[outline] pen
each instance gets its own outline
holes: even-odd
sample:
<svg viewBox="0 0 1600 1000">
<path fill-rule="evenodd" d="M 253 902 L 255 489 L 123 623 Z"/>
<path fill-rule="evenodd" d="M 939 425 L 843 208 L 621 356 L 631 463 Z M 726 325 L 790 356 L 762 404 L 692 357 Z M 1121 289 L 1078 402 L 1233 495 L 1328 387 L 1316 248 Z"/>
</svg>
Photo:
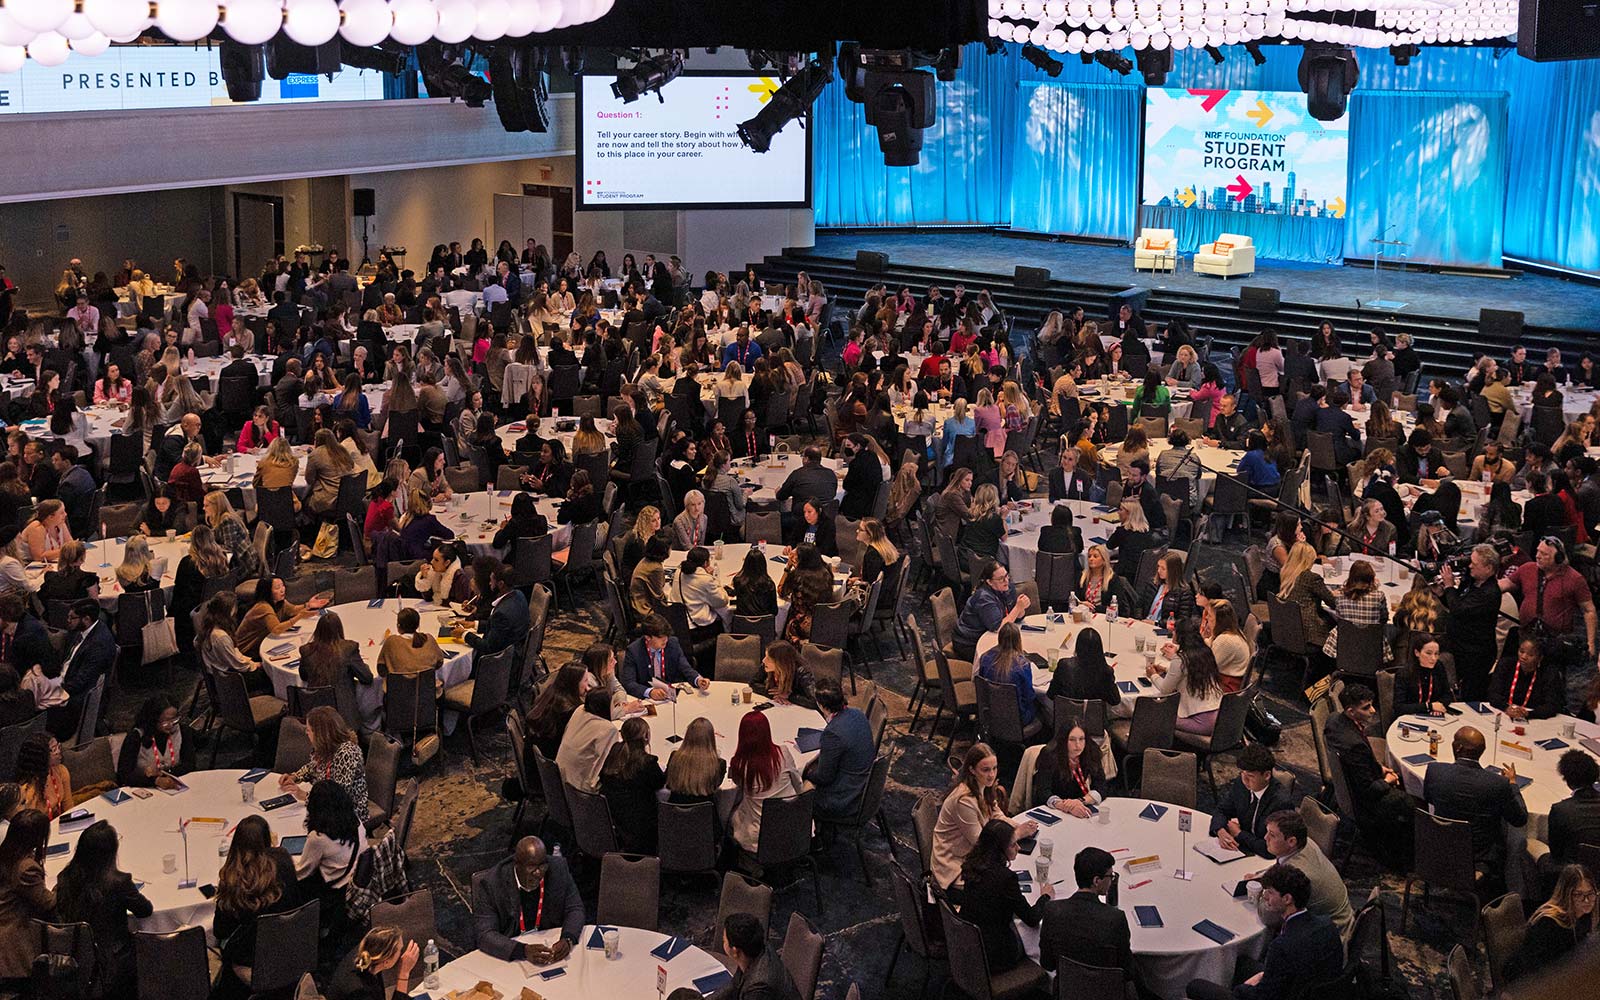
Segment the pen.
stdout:
<svg viewBox="0 0 1600 1000">
<path fill-rule="evenodd" d="M 1118 847 L 1120 848 L 1113 849 L 1108 852 L 1113 854 L 1128 851 L 1129 849 L 1125 847 Z"/>
<path fill-rule="evenodd" d="M 1153 880 L 1147 879 L 1136 883 L 1128 887 L 1130 891 L 1149 884 Z"/>
</svg>

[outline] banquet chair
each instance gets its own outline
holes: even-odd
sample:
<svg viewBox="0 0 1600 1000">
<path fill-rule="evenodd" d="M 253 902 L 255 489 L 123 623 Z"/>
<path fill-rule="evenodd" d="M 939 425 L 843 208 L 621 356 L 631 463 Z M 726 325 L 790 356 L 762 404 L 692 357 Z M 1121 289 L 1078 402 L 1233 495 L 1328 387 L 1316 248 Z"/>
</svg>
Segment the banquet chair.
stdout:
<svg viewBox="0 0 1600 1000">
<path fill-rule="evenodd" d="M 842 686 L 843 678 L 844 655 L 842 650 L 821 646 L 808 641 L 803 641 L 799 649 L 802 664 L 815 680 L 830 678 Z"/>
<path fill-rule="evenodd" d="M 435 732 L 439 729 L 436 689 L 437 669 L 430 669 L 415 675 L 391 674 L 385 679 L 383 732 L 405 744 L 408 740 L 414 743 L 423 732 Z"/>
<path fill-rule="evenodd" d="M 1176 745 L 1197 753 L 1205 768 L 1209 785 L 1214 797 L 1217 792 L 1212 763 L 1220 755 L 1236 753 L 1244 747 L 1246 740 L 1246 725 L 1250 708 L 1257 694 L 1254 686 L 1247 686 L 1240 690 L 1224 694 L 1214 720 L 1213 732 L 1209 736 L 1189 733 L 1179 730 L 1174 733 Z"/>
<path fill-rule="evenodd" d="M 156 933 L 134 931 L 133 936 L 138 1000 L 208 1000 L 211 992 L 211 978 L 208 961 L 207 932 L 204 927 L 194 924 L 175 931 Z"/>
<path fill-rule="evenodd" d="M 757 683 L 762 677 L 762 638 L 758 635 L 719 634 L 716 641 L 715 678 L 720 681 L 728 681 L 748 685 Z"/>
<path fill-rule="evenodd" d="M 882 807 L 891 762 L 887 756 L 879 755 L 875 760 L 866 785 L 859 800 L 855 815 L 847 818 L 818 817 L 817 825 L 832 832 L 846 832 L 852 836 L 865 883 L 870 889 L 873 883 L 861 839 L 864 831 L 876 821 L 893 857 L 897 856 L 897 849 Z"/>
<path fill-rule="evenodd" d="M 1139 797 L 1193 809 L 1197 802 L 1197 769 L 1196 756 L 1190 752 L 1147 748 L 1144 752 Z"/>
<path fill-rule="evenodd" d="M 1503 990 L 1506 984 L 1505 970 L 1510 960 L 1522 947 L 1528 926 L 1525 918 L 1521 894 L 1511 891 L 1482 907 L 1480 913 L 1484 936 L 1484 947 L 1488 960 L 1492 987 L 1497 991 Z"/>
<path fill-rule="evenodd" d="M 364 767 L 369 798 L 368 809 L 368 830 L 374 830 L 387 821 L 395 809 L 395 792 L 397 784 L 400 755 L 403 748 L 401 742 L 383 733 L 373 733 L 367 743 Z"/>
<path fill-rule="evenodd" d="M 1049 977 L 1038 964 L 1025 958 L 1017 965 L 998 974 L 991 974 L 982 934 L 977 926 L 957 916 L 945 899 L 938 902 L 948 952 L 950 981 L 972 1000 L 1015 1000 L 1048 991 Z"/>
<path fill-rule="evenodd" d="M 857 603 L 852 597 L 836 603 L 818 604 L 813 609 L 813 619 L 810 638 L 813 645 L 831 648 L 839 652 L 843 668 L 849 672 L 852 692 L 856 686 L 854 657 L 849 653 L 852 622 L 857 610 Z M 864 662 L 863 666 L 870 678 L 870 670 Z"/>
<path fill-rule="evenodd" d="M 263 915 L 257 920 L 257 939 L 251 986 L 252 995 L 272 994 L 292 988 L 304 974 L 315 971 L 318 953 L 321 900 L 313 899 L 290 911 Z"/>
<path fill-rule="evenodd" d="M 920 860 L 922 874 L 926 875 L 931 872 L 933 857 L 933 839 L 941 804 L 940 800 L 931 795 L 919 795 L 912 811 L 912 825 Z"/>
<path fill-rule="evenodd" d="M 520 646 L 514 643 L 495 654 L 479 656 L 472 665 L 472 676 L 445 689 L 440 698 L 441 706 L 464 714 L 472 761 L 479 760 L 474 721 L 488 715 L 506 711 L 510 699 L 512 679 L 516 669 L 516 661 L 521 652 Z"/>
<path fill-rule="evenodd" d="M 941 690 L 941 701 L 930 730 L 930 739 L 936 734 L 938 722 L 947 707 L 952 713 L 952 727 L 946 748 L 947 755 L 953 747 L 954 738 L 964 719 L 971 718 L 977 724 L 977 697 L 974 682 L 973 665 L 969 662 L 952 659 L 943 652 L 936 649 L 933 654 L 938 671 Z"/>
<path fill-rule="evenodd" d="M 1427 890 L 1443 890 L 1465 894 L 1477 909 L 1481 904 L 1478 899 L 1479 883 L 1475 869 L 1471 824 L 1464 820 L 1453 820 L 1437 817 L 1421 807 L 1414 810 L 1414 857 L 1412 869 L 1406 876 L 1402 898 L 1401 933 L 1405 932 L 1408 926 L 1411 891 L 1415 882 L 1423 882 Z"/>
<path fill-rule="evenodd" d="M 734 614 L 731 619 L 728 633 L 738 636 L 755 636 L 761 641 L 757 656 L 776 640 L 776 615 L 767 615 L 751 617 Z"/>
<path fill-rule="evenodd" d="M 233 729 L 250 735 L 253 747 L 259 747 L 260 733 L 275 728 L 286 711 L 286 702 L 271 695 L 252 695 L 248 693 L 243 675 L 232 670 L 219 672 L 207 670 L 211 689 L 214 693 L 218 720 L 225 729 Z M 216 767 L 216 759 L 221 742 L 220 736 L 213 743 L 211 767 Z"/>
<path fill-rule="evenodd" d="M 533 783 L 526 766 L 526 736 L 521 714 L 517 712 L 506 712 L 505 722 L 510 746 L 514 772 L 521 794 L 517 797 L 515 810 L 511 822 L 511 842 L 514 847 L 519 837 L 521 819 L 528 803 L 538 790 Z"/>
<path fill-rule="evenodd" d="M 937 665 L 928 652 L 921 631 L 913 615 L 908 612 L 904 617 L 904 629 L 911 634 L 914 660 L 917 671 L 909 706 L 913 711 L 913 717 L 909 729 L 913 734 L 920 719 L 920 713 L 925 708 L 930 692 L 942 693 Z"/>
<path fill-rule="evenodd" d="M 763 512 L 749 511 L 746 515 L 743 527 L 744 540 L 752 545 L 764 541 L 770 545 L 782 545 L 781 515 L 776 512 Z"/>
<path fill-rule="evenodd" d="M 716 874 L 718 847 L 715 806 L 709 802 L 681 804 L 662 801 L 657 803 L 657 854 L 662 872 L 684 874 Z"/>
<path fill-rule="evenodd" d="M 891 957 L 885 977 L 885 989 L 892 978 L 902 950 L 908 950 L 923 960 L 923 977 L 917 996 L 927 996 L 932 962 L 947 958 L 941 929 L 930 927 L 927 920 L 928 912 L 926 901 L 929 891 L 925 877 L 912 878 L 895 860 L 889 863 L 891 882 L 898 913 L 901 933 Z"/>
<path fill-rule="evenodd" d="M 1138 995 L 1131 982 L 1126 982 L 1122 968 L 1090 965 L 1075 960 L 1065 955 L 1058 955 L 1056 959 L 1055 1000 L 1114 1000 L 1119 997 L 1131 1000 Z"/>
<path fill-rule="evenodd" d="M 102 507 L 97 527 L 103 525 L 105 533 L 112 538 L 124 538 L 137 532 L 143 516 L 144 503 L 134 503 L 118 504 Z"/>
<path fill-rule="evenodd" d="M 338 605 L 370 601 L 378 597 L 378 588 L 373 569 L 369 566 L 355 566 L 353 567 L 336 567 L 332 569 L 334 595 L 333 603 Z"/>
<path fill-rule="evenodd" d="M 1340 816 L 1329 810 L 1314 796 L 1306 795 L 1301 799 L 1298 809 L 1299 814 L 1306 825 L 1309 837 L 1327 857 L 1333 858 Z"/>
<path fill-rule="evenodd" d="M 794 796 L 769 798 L 764 800 L 757 847 L 754 859 L 761 870 L 764 882 L 775 870 L 803 866 L 810 870 L 818 912 L 823 909 L 817 867 L 812 856 L 811 834 L 813 829 L 815 789 L 808 789 Z"/>
<path fill-rule="evenodd" d="M 1053 700 L 1054 712 L 1054 732 L 1051 739 L 1060 739 L 1074 723 L 1080 724 L 1091 739 L 1103 739 L 1106 733 L 1107 713 L 1106 702 L 1100 699 L 1072 699 L 1062 695 L 1056 695 Z"/>
<path fill-rule="evenodd" d="M 729 916 L 736 913 L 747 914 L 757 921 L 765 938 L 769 935 L 774 889 L 738 872 L 729 871 L 724 874 L 720 890 L 716 921 L 709 932 L 707 944 L 702 947 L 726 966 L 731 966 L 731 959 L 721 951 L 721 930 Z"/>
<path fill-rule="evenodd" d="M 1480 1000 L 1485 995 L 1477 982 L 1473 967 L 1473 962 L 1464 946 L 1457 943 L 1450 951 L 1447 961 L 1447 969 L 1453 1000 Z"/>
<path fill-rule="evenodd" d="M 1355 678 L 1372 684 L 1377 669 L 1384 662 L 1386 629 L 1384 624 L 1363 625 L 1346 622 L 1340 622 L 1337 628 L 1336 651 L 1336 670 L 1347 682 Z"/>
<path fill-rule="evenodd" d="M 407 941 L 421 941 L 438 940 L 433 894 L 430 889 L 422 888 L 411 892 L 391 901 L 381 901 L 374 904 L 368 917 L 372 926 L 394 926 L 399 928 Z"/>
<path fill-rule="evenodd" d="M 930 595 L 929 599 L 932 615 L 935 643 L 938 650 L 951 654 L 953 650 L 952 643 L 959 615 L 953 591 L 948 586 Z"/>
<path fill-rule="evenodd" d="M 997 682 L 976 674 L 974 680 L 979 734 L 994 747 L 1015 746 L 1018 751 L 1036 741 L 1043 728 L 1043 715 L 1036 715 L 1032 723 L 1025 726 L 1021 720 L 1015 685 Z"/>
<path fill-rule="evenodd" d="M 584 791 L 569 784 L 564 789 L 570 809 L 576 846 L 581 853 L 597 860 L 620 850 L 614 822 L 607 800 L 601 794 Z"/>
<path fill-rule="evenodd" d="M 288 774 L 298 771 L 311 759 L 311 743 L 306 724 L 300 719 L 286 714 L 279 720 L 277 744 L 273 766 L 273 771 L 279 774 Z"/>
<path fill-rule="evenodd" d="M 800 912 L 791 912 L 784 940 L 778 951 L 799 1000 L 815 1000 L 816 983 L 820 970 L 825 943 L 823 938 Z"/>
<path fill-rule="evenodd" d="M 102 973 L 114 972 L 114 968 L 102 969 L 96 959 L 96 944 L 93 929 L 88 922 L 50 922 L 38 919 L 26 920 L 28 932 L 38 943 L 38 955 L 71 961 L 76 965 L 78 994 L 84 1000 L 101 996 L 109 985 Z M 50 996 L 51 992 L 40 991 L 40 996 Z"/>
<path fill-rule="evenodd" d="M 70 747 L 62 746 L 62 763 L 68 770 L 76 787 L 83 788 L 104 782 L 116 785 L 115 760 L 112 753 L 110 737 L 97 737 Z"/>
<path fill-rule="evenodd" d="M 448 465 L 445 470 L 446 479 L 452 491 L 456 493 L 469 493 L 481 490 L 483 485 L 479 466 L 469 463 Z M 447 438 L 445 442 L 449 443 L 451 439 Z"/>
<path fill-rule="evenodd" d="M 1121 755 L 1120 768 L 1127 788 L 1132 788 L 1131 763 L 1142 758 L 1146 749 L 1172 749 L 1180 695 L 1175 692 L 1167 695 L 1137 697 L 1131 718 L 1127 720 L 1114 720 L 1107 726 L 1113 745 Z"/>
<path fill-rule="evenodd" d="M 605 854 L 601 861 L 595 923 L 599 925 L 640 928 L 651 931 L 658 930 L 661 863 L 657 857 L 614 852 Z"/>
</svg>

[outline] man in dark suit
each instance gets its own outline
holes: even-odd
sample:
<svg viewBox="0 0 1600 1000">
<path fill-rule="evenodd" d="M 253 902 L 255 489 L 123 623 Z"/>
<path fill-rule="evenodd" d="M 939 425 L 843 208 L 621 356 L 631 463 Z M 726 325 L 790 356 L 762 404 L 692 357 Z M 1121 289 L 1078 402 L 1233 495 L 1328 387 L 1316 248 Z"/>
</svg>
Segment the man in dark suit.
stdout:
<svg viewBox="0 0 1600 1000">
<path fill-rule="evenodd" d="M 821 737 L 819 756 L 806 768 L 805 777 L 816 790 L 815 812 L 821 818 L 845 819 L 854 817 L 867 786 L 876 757 L 870 722 L 862 711 L 848 705 L 839 682 L 831 678 L 823 678 L 815 683 L 815 698 L 819 710 L 826 721 Z"/>
<path fill-rule="evenodd" d="M 1325 395 L 1314 416 L 1312 430 L 1331 435 L 1335 460 L 1342 466 L 1355 461 L 1361 456 L 1362 442 L 1361 435 L 1354 424 L 1353 418 L 1343 409 L 1349 400 L 1342 386 Z"/>
<path fill-rule="evenodd" d="M 1229 989 L 1218 984 L 1198 980 L 1188 983 L 1186 994 L 1192 1000 L 1286 1000 L 1301 995 L 1306 988 L 1326 981 L 1340 972 L 1343 965 L 1343 947 L 1337 932 L 1327 918 L 1311 913 L 1306 909 L 1310 896 L 1310 883 L 1305 874 L 1289 865 L 1275 865 L 1260 876 L 1263 907 L 1282 915 L 1281 929 L 1269 945 L 1262 969 Z M 1238 965 L 1246 969 L 1255 963 L 1243 958 Z"/>
<path fill-rule="evenodd" d="M 1418 428 L 1411 432 L 1406 444 L 1401 449 L 1396 461 L 1398 477 L 1401 483 L 1418 484 L 1421 479 L 1437 479 L 1446 469 L 1442 456 L 1433 446 L 1432 436 L 1426 429 Z"/>
<path fill-rule="evenodd" d="M 1059 467 L 1051 471 L 1049 481 L 1049 498 L 1052 503 L 1064 500 L 1089 500 L 1093 484 L 1092 478 L 1078 468 L 1079 451 L 1074 447 L 1065 447 L 1061 450 Z"/>
<path fill-rule="evenodd" d="M 57 676 L 59 672 L 59 661 L 47 629 L 41 621 L 29 612 L 21 597 L 15 592 L 0 594 L 0 662 L 9 663 L 15 667 L 19 677 L 23 677 L 35 666 L 39 666 L 46 676 Z M 13 525 L 0 530 L 0 548 L 9 545 L 15 538 L 17 531 Z"/>
<path fill-rule="evenodd" d="M 507 262 L 501 261 L 498 265 L 499 281 L 506 293 L 507 301 L 514 307 L 520 303 L 523 289 L 519 272 Z"/>
<path fill-rule="evenodd" d="M 1222 847 L 1238 850 L 1265 858 L 1272 857 L 1266 843 L 1267 818 L 1276 811 L 1294 808 L 1292 797 L 1278 782 L 1273 780 L 1274 758 L 1270 750 L 1258 744 L 1250 744 L 1238 754 L 1239 776 L 1221 792 L 1210 825 L 1210 832 Z"/>
<path fill-rule="evenodd" d="M 1579 844 L 1600 844 L 1600 793 L 1594 786 L 1600 779 L 1600 766 L 1593 757 L 1578 749 L 1568 749 L 1558 761 L 1558 772 L 1571 792 L 1569 797 L 1553 804 L 1550 809 L 1547 839 L 1550 851 L 1540 862 L 1552 879 L 1561 866 L 1576 862 L 1575 849 Z"/>
<path fill-rule="evenodd" d="M 1569 522 L 1565 507 L 1560 498 L 1550 487 L 1549 477 L 1544 472 L 1530 472 L 1526 477 L 1527 488 L 1534 495 L 1523 505 L 1522 528 L 1525 532 L 1540 535 L 1568 526 Z"/>
<path fill-rule="evenodd" d="M 617 676 L 627 693 L 636 698 L 667 700 L 672 696 L 671 685 L 686 682 L 703 689 L 710 685 L 693 667 L 665 618 L 652 613 L 642 624 L 643 635 L 628 646 Z"/>
<path fill-rule="evenodd" d="M 499 563 L 489 572 L 492 601 L 487 619 L 487 625 L 482 634 L 475 631 L 466 632 L 461 638 L 481 656 L 494 655 L 509 647 L 522 642 L 529 629 L 529 602 L 510 580 L 512 569 L 504 563 Z"/>
<path fill-rule="evenodd" d="M 713 994 L 711 1000 L 799 1000 L 799 995 L 779 954 L 766 947 L 765 930 L 753 915 L 746 913 L 732 913 L 724 920 L 722 934 L 724 952 L 734 965 L 732 981 Z"/>
<path fill-rule="evenodd" d="M 1070 896 L 1045 902 L 1040 931 L 1040 964 L 1047 971 L 1055 972 L 1062 957 L 1093 966 L 1122 969 L 1130 987 L 1135 981 L 1130 941 L 1131 936 L 1126 913 L 1113 903 L 1101 900 L 1113 892 L 1116 879 L 1112 854 L 1093 846 L 1080 850 L 1073 861 L 1077 891 Z"/>
<path fill-rule="evenodd" d="M 1230 393 L 1221 397 L 1217 402 L 1217 411 L 1211 427 L 1202 440 L 1208 443 L 1225 448 L 1244 448 L 1249 431 L 1253 429 L 1250 424 L 1237 409 L 1237 398 Z"/>
<path fill-rule="evenodd" d="M 69 644 L 63 667 L 62 687 L 69 697 L 68 703 L 52 709 L 48 726 L 59 739 L 68 739 L 77 728 L 80 716 L 85 707 L 83 701 L 99 679 L 109 674 L 114 666 L 118 650 L 111 626 L 102 620 L 98 603 L 90 598 L 73 603 L 66 616 Z"/>
<path fill-rule="evenodd" d="M 280 414 L 289 414 L 292 421 L 303 385 L 302 373 L 303 367 L 301 359 L 290 357 L 285 363 L 283 375 L 274 379 L 275 384 L 272 390 L 276 412 Z"/>
<path fill-rule="evenodd" d="M 870 446 L 865 434 L 856 433 L 846 437 L 841 453 L 847 468 L 843 483 L 844 495 L 839 507 L 839 514 L 857 520 L 871 516 L 880 490 L 886 487 L 883 477 L 883 466 Z"/>
<path fill-rule="evenodd" d="M 220 370 L 219 379 L 224 379 L 232 377 L 247 378 L 251 381 L 252 388 L 259 382 L 259 372 L 254 363 L 244 359 L 244 351 L 242 346 L 237 344 L 230 348 L 231 361 Z"/>
<path fill-rule="evenodd" d="M 1123 485 L 1123 494 L 1124 500 L 1135 495 L 1138 499 L 1151 532 L 1165 531 L 1168 526 L 1165 511 L 1160 501 L 1160 494 L 1150 477 L 1150 464 L 1147 458 L 1136 458 L 1129 464 L 1128 473 Z"/>
<path fill-rule="evenodd" d="M 558 335 L 553 337 L 547 359 L 548 367 L 552 368 L 563 367 L 576 367 L 579 363 L 578 357 L 572 350 L 567 347 L 563 337 Z"/>
<path fill-rule="evenodd" d="M 941 358 L 938 362 L 936 375 L 923 377 L 918 381 L 922 389 L 938 402 L 950 403 L 957 398 L 967 398 L 967 387 L 962 376 L 953 372 L 949 358 Z"/>
<path fill-rule="evenodd" d="M 1312 385 L 1307 390 L 1307 394 L 1296 402 L 1290 414 L 1290 426 L 1295 438 L 1297 446 L 1304 448 L 1307 432 L 1314 429 L 1318 410 L 1326 393 L 1325 387 L 1319 385 Z"/>
<path fill-rule="evenodd" d="M 1373 689 L 1361 684 L 1346 686 L 1342 696 L 1343 711 L 1329 718 L 1324 732 L 1331 765 L 1342 767 L 1346 783 L 1354 801 L 1357 823 L 1370 834 L 1375 844 L 1395 849 L 1401 854 L 1409 854 L 1404 849 L 1411 839 L 1413 807 L 1397 773 L 1378 761 L 1366 736 L 1366 730 L 1376 715 Z"/>
<path fill-rule="evenodd" d="M 1437 762 L 1429 765 L 1424 778 L 1423 797 L 1435 815 L 1443 819 L 1464 820 L 1471 824 L 1475 868 L 1496 885 L 1503 884 L 1506 865 L 1506 826 L 1521 828 L 1527 823 L 1528 813 L 1516 781 L 1515 767 L 1509 760 L 1498 773 L 1483 768 L 1479 762 L 1486 745 L 1484 734 L 1474 726 L 1462 725 L 1452 739 L 1453 763 Z"/>
<path fill-rule="evenodd" d="M 280 331 L 293 331 L 299 326 L 299 308 L 290 301 L 286 292 L 277 291 L 273 293 L 274 305 L 268 310 L 267 318 L 275 323 Z"/>
<path fill-rule="evenodd" d="M 586 919 L 581 897 L 564 858 L 548 856 L 544 845 L 537 837 L 529 836 L 519 840 L 511 857 L 472 877 L 473 914 L 477 948 L 502 961 L 525 960 L 538 966 L 564 960 L 579 939 Z M 525 932 L 561 928 L 561 936 L 551 945 L 517 942 L 516 938 Z"/>
</svg>

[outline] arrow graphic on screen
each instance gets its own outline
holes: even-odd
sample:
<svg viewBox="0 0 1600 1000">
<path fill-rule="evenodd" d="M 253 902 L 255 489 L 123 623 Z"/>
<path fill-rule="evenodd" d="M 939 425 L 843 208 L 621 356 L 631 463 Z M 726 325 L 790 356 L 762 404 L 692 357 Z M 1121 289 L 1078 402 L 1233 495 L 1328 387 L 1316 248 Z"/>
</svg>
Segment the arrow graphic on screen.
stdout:
<svg viewBox="0 0 1600 1000">
<path fill-rule="evenodd" d="M 759 95 L 759 103 L 764 105 L 768 102 L 773 94 L 780 88 L 776 80 L 763 76 L 758 83 L 749 84 L 746 89 L 751 92 Z"/>
<path fill-rule="evenodd" d="M 1205 98 L 1201 106 L 1203 111 L 1211 112 L 1229 91 L 1225 89 L 1216 90 L 1212 89 L 1189 89 L 1188 93 L 1192 96 L 1199 96 Z"/>
<path fill-rule="evenodd" d="M 1329 208 L 1332 215 L 1337 218 L 1342 218 L 1345 216 L 1346 206 L 1344 199 L 1340 198 L 1336 198 L 1329 204 Z"/>
<path fill-rule="evenodd" d="M 1231 184 L 1227 186 L 1226 190 L 1230 193 L 1234 194 L 1235 200 L 1241 202 L 1252 193 L 1253 189 L 1251 185 L 1244 179 L 1242 175 L 1237 175 L 1235 184 Z"/>
<path fill-rule="evenodd" d="M 1192 187 L 1188 187 L 1178 196 L 1178 200 L 1187 208 L 1192 207 L 1197 198 Z"/>
<path fill-rule="evenodd" d="M 1245 112 L 1246 117 L 1254 121 L 1256 129 L 1263 129 L 1274 116 L 1274 112 L 1270 108 L 1263 100 L 1257 100 L 1256 109 Z"/>
</svg>

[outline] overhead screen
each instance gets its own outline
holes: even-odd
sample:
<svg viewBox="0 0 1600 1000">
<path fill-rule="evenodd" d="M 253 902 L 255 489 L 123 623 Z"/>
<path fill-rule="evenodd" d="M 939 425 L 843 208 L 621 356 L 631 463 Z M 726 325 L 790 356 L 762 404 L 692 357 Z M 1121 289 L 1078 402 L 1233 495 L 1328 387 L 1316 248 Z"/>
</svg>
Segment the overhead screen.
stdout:
<svg viewBox="0 0 1600 1000">
<path fill-rule="evenodd" d="M 663 102 L 650 93 L 627 105 L 613 95 L 611 75 L 586 75 L 579 78 L 579 209 L 672 209 L 754 207 L 805 207 L 810 205 L 810 136 L 797 120 L 773 137 L 769 151 L 757 154 L 740 143 L 736 125 L 755 116 L 779 85 L 775 78 L 756 74 L 684 74 L 662 88 Z"/>
<path fill-rule="evenodd" d="M 1319 122 L 1308 114 L 1306 96 L 1301 93 L 1236 90 L 1149 89 L 1146 98 L 1143 204 L 1191 210 L 1342 218 L 1345 211 L 1347 164 L 1348 115 L 1335 122 Z"/>
</svg>

